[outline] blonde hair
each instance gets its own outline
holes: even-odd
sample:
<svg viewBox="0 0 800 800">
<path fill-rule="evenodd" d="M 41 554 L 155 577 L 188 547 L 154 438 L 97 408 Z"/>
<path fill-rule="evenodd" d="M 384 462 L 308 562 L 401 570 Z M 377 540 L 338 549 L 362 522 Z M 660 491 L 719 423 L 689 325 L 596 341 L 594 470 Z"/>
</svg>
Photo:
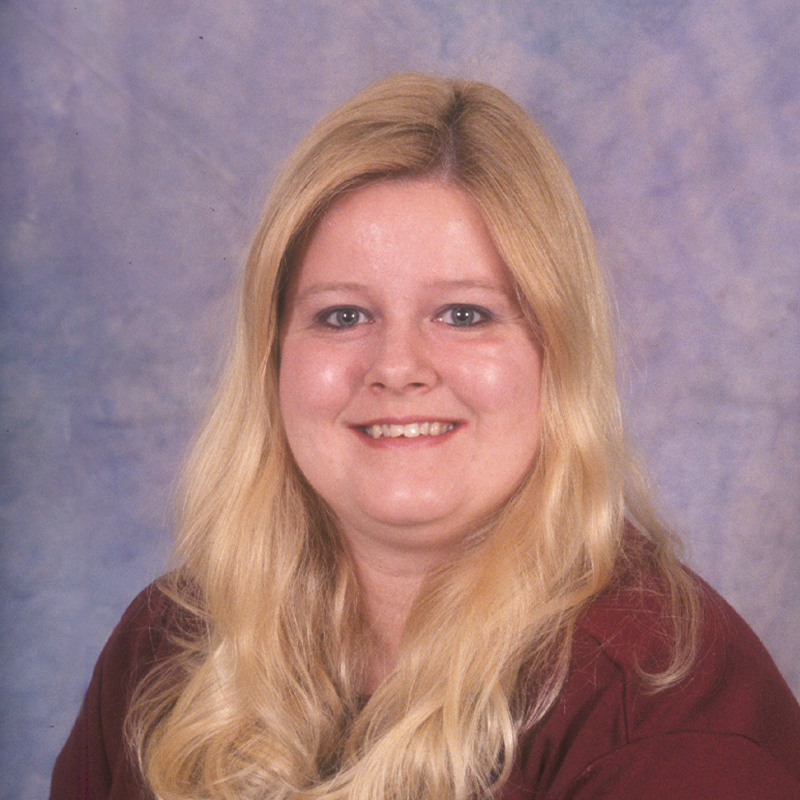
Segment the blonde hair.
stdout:
<svg viewBox="0 0 800 800">
<path fill-rule="evenodd" d="M 313 130 L 289 160 L 269 199 L 248 259 L 234 344 L 213 410 L 187 465 L 178 534 L 179 569 L 162 582 L 164 590 L 200 624 L 193 632 L 175 631 L 175 656 L 158 666 L 141 686 L 129 716 L 129 730 L 144 775 L 158 798 L 348 798 L 352 800 L 485 797 L 507 778 L 521 730 L 536 724 L 550 709 L 565 679 L 574 623 L 586 604 L 623 575 L 655 575 L 668 597 L 667 612 L 676 619 L 672 663 L 651 680 L 655 688 L 677 681 L 688 670 L 694 647 L 697 601 L 689 579 L 675 560 L 669 534 L 657 521 L 623 438 L 605 290 L 596 264 L 590 227 L 568 172 L 545 137 L 523 111 L 501 92 L 484 84 L 405 74 L 378 82 L 334 111 Z M 457 560 L 429 577 L 410 613 L 396 667 L 366 703 L 359 695 L 364 672 L 364 627 L 352 565 L 339 544 L 332 515 L 299 474 L 284 437 L 277 399 L 281 300 L 303 239 L 338 196 L 376 180 L 438 176 L 468 192 L 484 215 L 543 351 L 541 451 L 524 482 L 487 527 L 466 543 Z M 626 518 L 643 535 L 625 536 Z"/>
</svg>

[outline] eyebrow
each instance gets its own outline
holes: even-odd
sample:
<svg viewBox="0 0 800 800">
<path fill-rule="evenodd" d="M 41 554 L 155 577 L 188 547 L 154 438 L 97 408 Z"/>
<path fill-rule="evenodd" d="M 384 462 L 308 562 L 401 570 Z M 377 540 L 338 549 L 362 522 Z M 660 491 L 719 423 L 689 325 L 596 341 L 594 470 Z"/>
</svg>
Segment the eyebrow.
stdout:
<svg viewBox="0 0 800 800">
<path fill-rule="evenodd" d="M 363 290 L 367 287 L 361 284 L 352 282 L 326 282 L 312 285 L 299 293 L 297 299 L 299 300 L 306 297 L 328 292 L 337 291 L 356 291 Z"/>
<path fill-rule="evenodd" d="M 480 289 L 489 291 L 508 296 L 510 294 L 510 290 L 491 282 L 477 280 L 461 279 L 455 280 L 439 280 L 427 284 L 433 288 L 452 289 Z"/>
<path fill-rule="evenodd" d="M 513 291 L 493 283 L 477 280 L 462 279 L 448 280 L 444 279 L 430 282 L 425 286 L 435 289 L 479 289 L 492 292 L 507 297 L 514 297 Z M 324 282 L 310 286 L 298 294 L 295 302 L 302 302 L 310 297 L 331 292 L 342 291 L 364 291 L 368 289 L 366 285 L 354 282 Z"/>
</svg>

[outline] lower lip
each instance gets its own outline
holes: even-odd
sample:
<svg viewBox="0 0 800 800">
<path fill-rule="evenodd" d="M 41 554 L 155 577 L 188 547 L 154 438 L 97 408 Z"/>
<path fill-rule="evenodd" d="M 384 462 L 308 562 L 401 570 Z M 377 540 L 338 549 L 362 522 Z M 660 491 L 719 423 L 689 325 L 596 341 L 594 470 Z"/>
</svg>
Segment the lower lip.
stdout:
<svg viewBox="0 0 800 800">
<path fill-rule="evenodd" d="M 445 443 L 464 426 L 457 422 L 454 428 L 446 432 L 435 435 L 421 435 L 414 437 L 398 436 L 400 437 L 382 436 L 376 439 L 360 428 L 351 428 L 365 444 L 378 449 L 391 449 L 413 447 L 430 447 Z"/>
</svg>

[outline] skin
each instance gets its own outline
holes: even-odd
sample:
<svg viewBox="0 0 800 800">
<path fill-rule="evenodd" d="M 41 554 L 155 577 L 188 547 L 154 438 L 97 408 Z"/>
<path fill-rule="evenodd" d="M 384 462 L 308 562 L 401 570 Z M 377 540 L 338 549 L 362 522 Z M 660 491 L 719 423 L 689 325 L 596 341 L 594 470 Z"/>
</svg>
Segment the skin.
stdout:
<svg viewBox="0 0 800 800">
<path fill-rule="evenodd" d="M 439 179 L 381 181 L 344 196 L 333 205 L 312 233 L 289 288 L 281 339 L 280 402 L 286 433 L 293 454 L 305 477 L 336 513 L 342 535 L 353 556 L 378 644 L 369 682 L 376 684 L 393 662 L 405 618 L 425 573 L 507 499 L 527 472 L 538 450 L 541 353 L 518 306 L 510 277 L 475 203 L 465 192 Z M 436 423 L 454 427 L 443 434 L 411 437 L 371 436 L 372 426 Z"/>
</svg>

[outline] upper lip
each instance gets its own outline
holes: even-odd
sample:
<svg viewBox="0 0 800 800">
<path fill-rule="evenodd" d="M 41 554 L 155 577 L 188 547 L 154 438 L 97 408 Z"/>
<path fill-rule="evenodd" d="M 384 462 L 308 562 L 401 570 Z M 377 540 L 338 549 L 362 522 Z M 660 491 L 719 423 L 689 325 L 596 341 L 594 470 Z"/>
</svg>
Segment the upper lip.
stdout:
<svg viewBox="0 0 800 800">
<path fill-rule="evenodd" d="M 440 416 L 432 415 L 425 415 L 423 416 L 387 417 L 375 418 L 362 422 L 353 423 L 350 427 L 363 428 L 370 427 L 374 425 L 400 425 L 417 424 L 439 422 L 458 424 L 462 421 L 445 415 Z"/>
</svg>

